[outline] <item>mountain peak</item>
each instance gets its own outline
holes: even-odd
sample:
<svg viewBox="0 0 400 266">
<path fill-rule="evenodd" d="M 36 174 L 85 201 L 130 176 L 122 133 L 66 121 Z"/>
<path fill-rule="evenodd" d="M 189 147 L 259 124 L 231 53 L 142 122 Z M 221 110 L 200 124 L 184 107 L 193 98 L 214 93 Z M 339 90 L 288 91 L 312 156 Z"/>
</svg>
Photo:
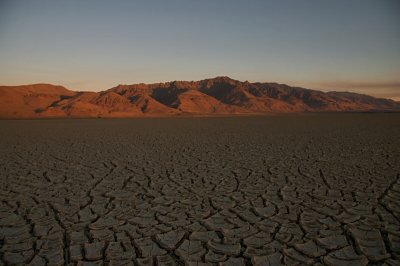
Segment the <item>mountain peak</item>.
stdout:
<svg viewBox="0 0 400 266">
<path fill-rule="evenodd" d="M 226 83 L 233 82 L 240 82 L 240 81 L 233 79 L 227 76 L 215 76 L 217 77 L 207 79 L 205 79 L 209 81 L 222 82 L 228 82 Z"/>
<path fill-rule="evenodd" d="M 37 93 L 50 94 L 55 94 L 64 93 L 68 95 L 69 94 L 73 93 L 73 92 L 60 85 L 56 85 L 44 83 L 39 83 L 35 84 L 24 85 L 14 86 L 0 86 L 0 89 L 5 90 L 11 90 L 18 91 L 24 93 L 34 93 L 39 94 Z"/>
</svg>

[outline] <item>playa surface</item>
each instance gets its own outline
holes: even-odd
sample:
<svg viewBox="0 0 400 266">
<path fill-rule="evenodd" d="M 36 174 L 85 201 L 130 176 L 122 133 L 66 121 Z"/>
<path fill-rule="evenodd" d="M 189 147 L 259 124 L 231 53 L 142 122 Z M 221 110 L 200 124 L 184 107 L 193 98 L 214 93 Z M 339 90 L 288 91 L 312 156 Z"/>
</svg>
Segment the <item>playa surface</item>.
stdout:
<svg viewBox="0 0 400 266">
<path fill-rule="evenodd" d="M 184 265 L 249 265 L 399 265 L 400 254 L 400 114 L 306 114 L 249 117 L 114 119 L 0 120 L 0 265 L 26 264 L 41 265 Z"/>
</svg>

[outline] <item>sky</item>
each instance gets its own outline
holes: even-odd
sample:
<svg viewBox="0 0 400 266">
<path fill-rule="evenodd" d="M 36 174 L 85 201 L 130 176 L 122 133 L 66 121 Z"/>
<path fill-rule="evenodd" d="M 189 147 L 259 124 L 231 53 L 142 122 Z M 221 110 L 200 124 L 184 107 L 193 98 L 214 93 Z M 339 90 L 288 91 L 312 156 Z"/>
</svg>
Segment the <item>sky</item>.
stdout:
<svg viewBox="0 0 400 266">
<path fill-rule="evenodd" d="M 219 76 L 226 76 L 243 81 L 276 82 L 322 90 L 352 91 L 400 100 L 400 1 L 396 0 L 223 0 L 117 0 L 113 1 L 103 0 L 0 0 L 0 85 L 16 85 L 38 83 L 49 83 L 62 85 L 73 90 L 101 91 L 120 84 L 148 83 L 178 80 L 197 80 Z"/>
</svg>

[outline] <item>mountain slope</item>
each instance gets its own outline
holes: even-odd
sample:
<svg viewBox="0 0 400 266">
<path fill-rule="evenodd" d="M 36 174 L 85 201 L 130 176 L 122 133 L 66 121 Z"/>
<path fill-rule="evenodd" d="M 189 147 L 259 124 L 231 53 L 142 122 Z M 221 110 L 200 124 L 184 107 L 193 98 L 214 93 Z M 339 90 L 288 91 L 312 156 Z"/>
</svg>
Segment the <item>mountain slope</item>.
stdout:
<svg viewBox="0 0 400 266">
<path fill-rule="evenodd" d="M 57 86 L 49 84 L 36 84 L 34 85 L 10 86 L 0 86 L 0 117 L 9 118 L 27 118 L 40 116 L 40 113 L 46 110 L 50 106 L 56 102 L 69 98 L 76 94 L 76 93 L 61 86 Z"/>
<path fill-rule="evenodd" d="M 375 98 L 371 96 L 348 92 L 324 92 L 274 83 L 258 83 L 242 82 L 225 77 L 218 77 L 199 81 L 179 81 L 149 84 L 119 85 L 103 92 L 74 92 L 63 87 L 47 84 L 39 84 L 19 86 L 0 86 L 0 118 L 69 117 L 126 117 L 149 116 L 193 115 L 246 114 L 284 113 L 299 112 L 331 112 L 354 111 L 400 111 L 400 103 L 387 99 Z"/>
</svg>

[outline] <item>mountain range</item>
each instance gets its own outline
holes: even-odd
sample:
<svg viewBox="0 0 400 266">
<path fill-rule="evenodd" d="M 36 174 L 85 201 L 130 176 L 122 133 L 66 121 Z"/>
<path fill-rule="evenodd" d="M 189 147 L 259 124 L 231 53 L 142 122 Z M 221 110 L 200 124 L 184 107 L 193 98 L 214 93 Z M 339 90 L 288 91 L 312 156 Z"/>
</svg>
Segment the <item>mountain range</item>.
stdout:
<svg viewBox="0 0 400 266">
<path fill-rule="evenodd" d="M 124 85 L 119 85 L 105 91 L 97 92 L 72 91 L 60 86 L 48 84 L 40 84 L 16 86 L 0 86 L 0 118 L 32 118 L 55 117 L 132 117 L 155 116 L 198 115 L 245 115 L 275 113 L 313 112 L 351 112 L 400 111 L 400 103 L 389 99 L 376 98 L 371 96 L 349 92 L 325 92 L 275 83 L 251 83 L 247 81 L 243 82 L 226 77 L 218 77 L 197 81 L 176 81 L 163 83 Z"/>
</svg>

